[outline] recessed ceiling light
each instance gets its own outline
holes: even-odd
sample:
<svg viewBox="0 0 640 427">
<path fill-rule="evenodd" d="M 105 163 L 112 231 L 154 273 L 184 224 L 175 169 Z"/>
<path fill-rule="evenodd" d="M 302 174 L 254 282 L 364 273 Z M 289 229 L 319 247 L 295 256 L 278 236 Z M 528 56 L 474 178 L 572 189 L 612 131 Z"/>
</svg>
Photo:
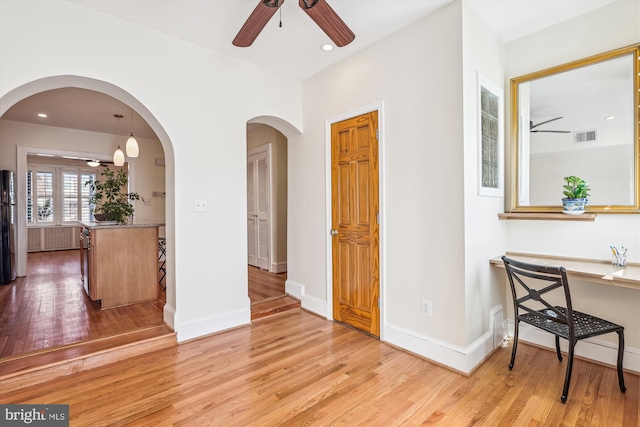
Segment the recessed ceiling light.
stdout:
<svg viewBox="0 0 640 427">
<path fill-rule="evenodd" d="M 611 120 L 615 119 L 615 116 L 609 116 L 604 118 L 606 119 L 604 120 Z"/>
<path fill-rule="evenodd" d="M 334 49 L 334 46 L 330 44 L 325 44 L 321 46 L 321 49 L 324 51 L 330 51 Z"/>
<path fill-rule="evenodd" d="M 43 113 L 38 113 L 37 116 L 43 118 L 47 118 L 47 114 Z"/>
</svg>

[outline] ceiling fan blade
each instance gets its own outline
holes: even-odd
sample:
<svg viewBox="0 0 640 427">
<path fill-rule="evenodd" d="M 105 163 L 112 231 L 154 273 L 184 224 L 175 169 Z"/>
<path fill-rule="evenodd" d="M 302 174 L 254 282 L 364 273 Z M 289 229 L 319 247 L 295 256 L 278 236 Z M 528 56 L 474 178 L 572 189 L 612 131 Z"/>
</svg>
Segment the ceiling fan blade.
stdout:
<svg viewBox="0 0 640 427">
<path fill-rule="evenodd" d="M 349 44 L 355 39 L 355 35 L 331 7 L 327 4 L 325 0 L 299 0 L 299 5 L 309 16 L 327 35 L 338 47 L 343 47 Z"/>
<path fill-rule="evenodd" d="M 551 130 L 532 130 L 529 132 L 534 133 L 543 133 L 541 132 L 550 133 L 571 133 L 571 131 L 567 131 Z"/>
<path fill-rule="evenodd" d="M 246 21 L 232 42 L 234 46 L 241 47 L 247 47 L 252 44 L 270 19 L 284 2 L 284 0 L 261 0 Z"/>
<path fill-rule="evenodd" d="M 530 130 L 547 123 L 555 121 L 564 118 L 562 117 L 557 117 L 552 119 L 538 123 L 535 125 L 532 124 L 534 123 L 530 121 Z"/>
</svg>

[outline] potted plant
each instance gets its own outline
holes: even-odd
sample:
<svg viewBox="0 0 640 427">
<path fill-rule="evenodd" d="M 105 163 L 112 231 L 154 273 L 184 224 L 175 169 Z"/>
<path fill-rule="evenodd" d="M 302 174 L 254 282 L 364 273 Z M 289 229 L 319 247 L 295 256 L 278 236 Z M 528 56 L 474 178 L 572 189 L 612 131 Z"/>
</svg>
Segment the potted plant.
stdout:
<svg viewBox="0 0 640 427">
<path fill-rule="evenodd" d="M 563 186 L 564 191 L 563 192 L 565 198 L 562 199 L 563 205 L 563 213 L 577 215 L 584 213 L 584 208 L 588 203 L 589 191 L 590 189 L 589 184 L 582 179 L 576 176 L 568 176 L 563 178 L 565 182 Z"/>
<path fill-rule="evenodd" d="M 106 167 L 101 173 L 105 180 L 89 180 L 84 184 L 89 187 L 91 196 L 89 202 L 94 213 L 94 217 L 98 220 L 110 221 L 125 224 L 130 216 L 134 213 L 134 208 L 130 201 L 141 199 L 137 193 L 126 193 L 122 190 L 127 188 L 128 182 L 127 174 L 123 170 L 113 171 Z"/>
</svg>

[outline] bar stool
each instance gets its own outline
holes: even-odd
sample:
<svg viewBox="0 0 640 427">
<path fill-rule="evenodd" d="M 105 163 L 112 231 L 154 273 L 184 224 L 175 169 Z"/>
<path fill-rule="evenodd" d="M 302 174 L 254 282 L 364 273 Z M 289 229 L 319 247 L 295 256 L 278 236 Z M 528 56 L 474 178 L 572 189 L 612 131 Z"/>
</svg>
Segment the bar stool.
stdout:
<svg viewBox="0 0 640 427">
<path fill-rule="evenodd" d="M 158 271 L 163 273 L 159 281 L 160 284 L 166 275 L 166 240 L 164 237 L 160 237 L 158 240 L 159 256 L 158 261 L 161 262 Z M 166 285 L 162 288 L 166 290 Z"/>
</svg>

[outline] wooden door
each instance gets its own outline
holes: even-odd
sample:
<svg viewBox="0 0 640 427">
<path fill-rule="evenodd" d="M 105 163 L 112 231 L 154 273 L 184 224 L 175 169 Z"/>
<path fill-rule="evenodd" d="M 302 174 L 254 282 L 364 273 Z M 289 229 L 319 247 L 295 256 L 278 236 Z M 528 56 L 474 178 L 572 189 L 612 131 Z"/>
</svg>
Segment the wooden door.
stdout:
<svg viewBox="0 0 640 427">
<path fill-rule="evenodd" d="M 257 267 L 269 270 L 269 239 L 270 235 L 269 222 L 269 181 L 268 160 L 267 151 L 263 151 L 258 153 L 248 156 L 247 165 L 247 220 L 248 242 L 248 264 Z"/>
<path fill-rule="evenodd" d="M 331 148 L 332 168 L 331 176 L 332 188 L 332 206 L 333 314 L 334 319 L 352 326 L 375 336 L 380 335 L 379 282 L 379 232 L 378 217 L 379 209 L 377 111 L 332 124 Z"/>
</svg>

